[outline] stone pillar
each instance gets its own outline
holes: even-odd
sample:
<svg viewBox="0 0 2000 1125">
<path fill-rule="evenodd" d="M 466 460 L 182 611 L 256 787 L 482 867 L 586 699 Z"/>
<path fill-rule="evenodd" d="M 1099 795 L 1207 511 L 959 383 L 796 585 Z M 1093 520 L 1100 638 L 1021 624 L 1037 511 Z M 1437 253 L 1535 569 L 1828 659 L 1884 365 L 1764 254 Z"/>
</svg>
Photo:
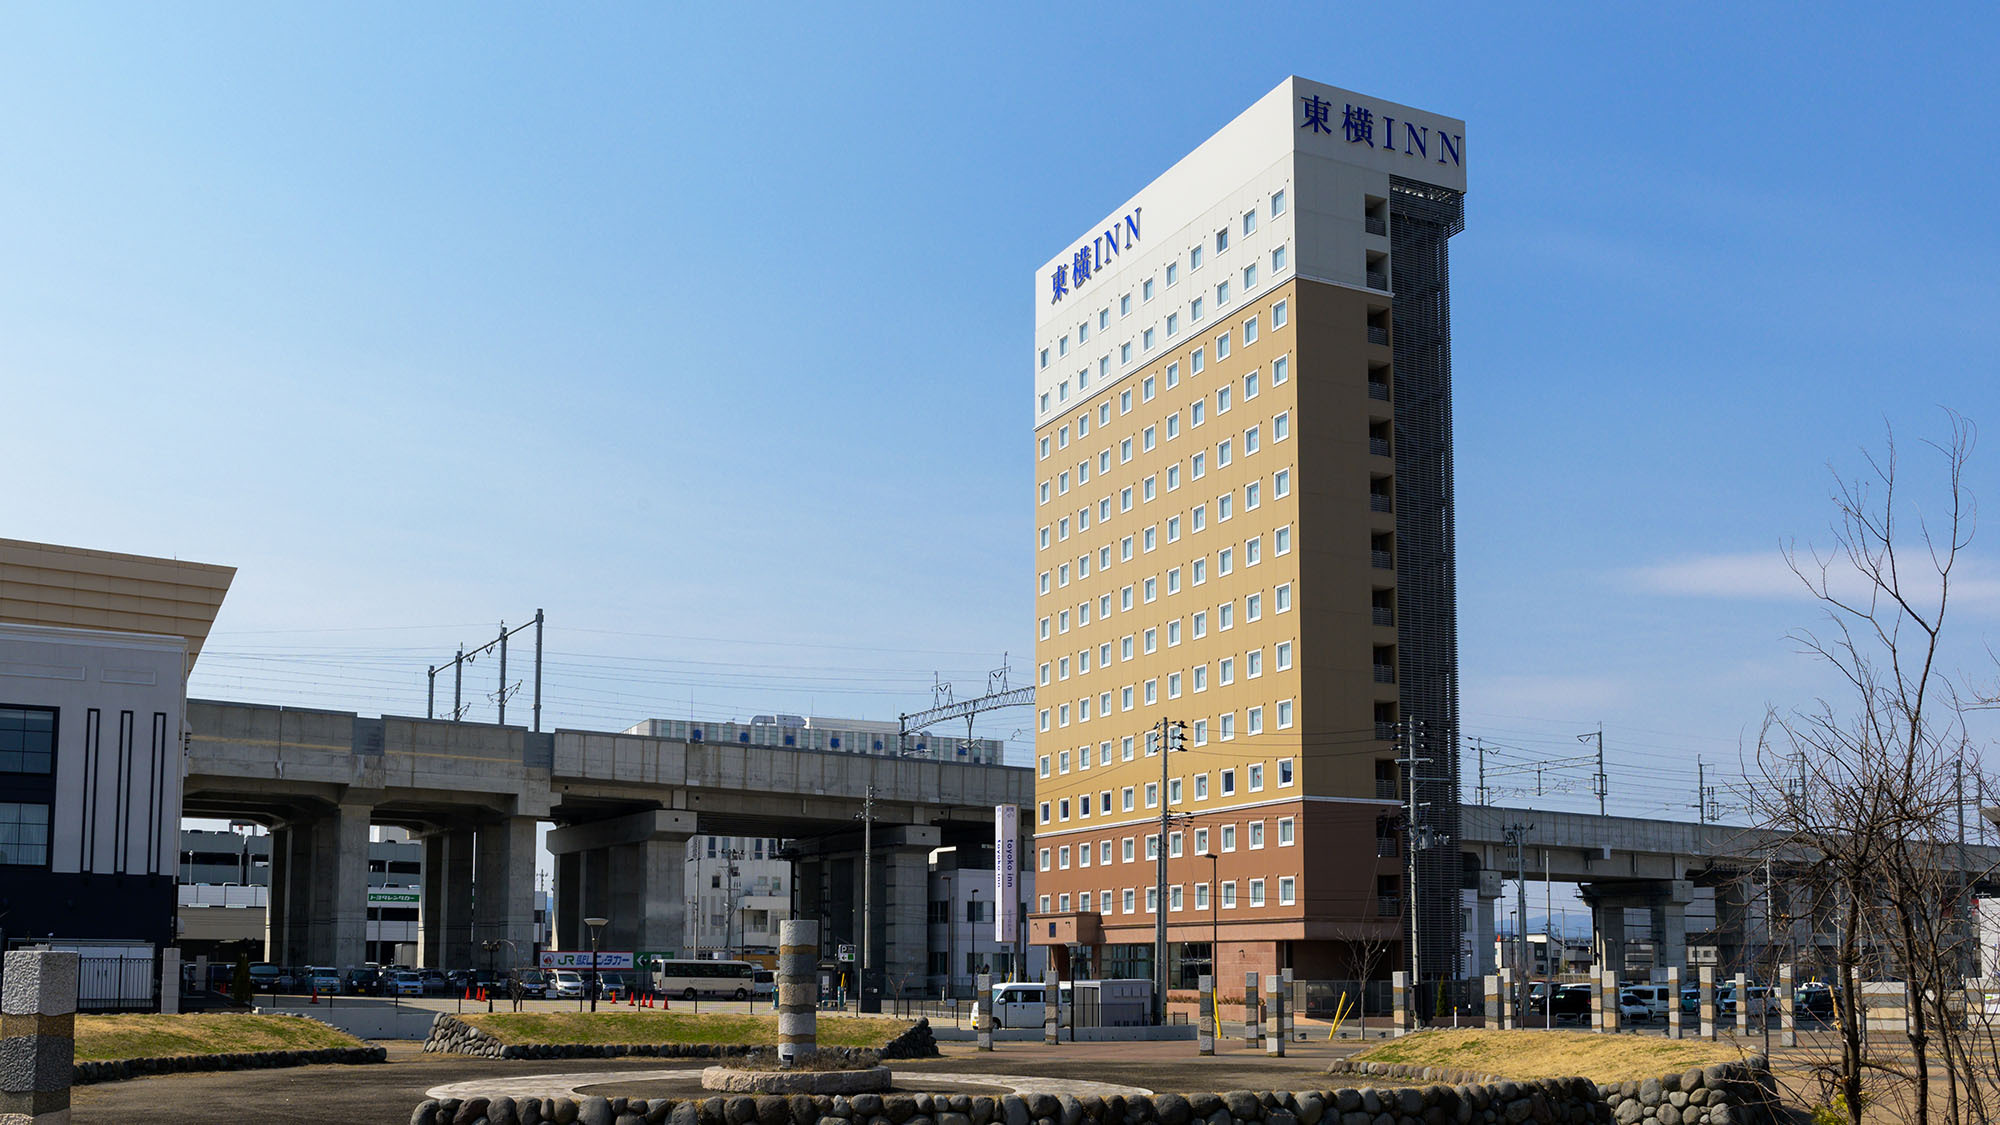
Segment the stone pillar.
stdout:
<svg viewBox="0 0 2000 1125">
<path fill-rule="evenodd" d="M 1498 969 L 1495 936 L 1495 915 L 1499 895 L 1488 896 L 1481 892 L 1476 899 L 1477 904 L 1473 917 L 1473 945 L 1477 969 L 1482 975 L 1493 973 Z"/>
<path fill-rule="evenodd" d="M 1208 973 L 1198 977 L 1199 1006 L 1197 1042 L 1199 1055 L 1210 1056 L 1215 1055 L 1216 1019 L 1214 988 L 1214 977 Z"/>
<path fill-rule="evenodd" d="M 1603 973 L 1602 962 L 1594 962 L 1591 967 L 1588 975 L 1591 982 L 1590 992 L 1591 1010 L 1591 1031 L 1600 1033 L 1604 1030 L 1603 993 L 1602 985 Z"/>
<path fill-rule="evenodd" d="M 992 1010 L 993 994 L 993 978 L 990 972 L 977 973 L 976 984 L 978 997 L 976 1003 L 977 1051 L 990 1052 L 994 1049 L 993 1042 L 994 1014 Z"/>
<path fill-rule="evenodd" d="M 1739 1038 L 1748 1037 L 1749 1001 L 1747 986 L 1747 975 L 1741 971 L 1734 975 L 1733 981 L 1735 1004 L 1735 1026 L 1736 1034 Z"/>
<path fill-rule="evenodd" d="M 1259 1038 L 1259 1024 L 1260 998 L 1258 990 L 1259 973 L 1254 972 L 1245 972 L 1244 1014 L 1244 1037 L 1247 1046 L 1253 1049 L 1257 1046 Z"/>
<path fill-rule="evenodd" d="M 1714 967 L 1702 965 L 1699 969 L 1699 1002 L 1700 1038 L 1712 1041 L 1716 1038 L 1714 979 Z"/>
<path fill-rule="evenodd" d="M 1511 1030 L 1515 1028 L 1519 1017 L 1517 1010 L 1519 1000 L 1516 994 L 1516 986 L 1512 968 L 1502 968 L 1498 974 L 1501 993 L 1501 1020 L 1499 1025 L 1502 1029 Z"/>
<path fill-rule="evenodd" d="M 1294 990 L 1294 974 L 1291 968 L 1279 970 L 1285 1002 L 1280 1006 L 1279 1014 L 1281 1026 L 1281 1036 L 1286 1043 L 1292 1041 L 1294 1025 L 1294 1012 L 1300 1005 Z"/>
<path fill-rule="evenodd" d="M 1626 930 L 1623 900 L 1599 898 L 1594 902 L 1595 946 L 1594 953 L 1598 969 L 1622 974 L 1626 960 Z"/>
<path fill-rule="evenodd" d="M 1685 880 L 1674 880 L 1667 885 L 1666 893 L 1654 899 L 1649 905 L 1652 916 L 1652 927 L 1656 936 L 1656 966 L 1680 966 L 1686 964 L 1686 931 L 1685 908 L 1692 895 L 1692 884 Z"/>
<path fill-rule="evenodd" d="M 79 956 L 71 952 L 19 950 L 4 953 L 4 995 L 0 997 L 0 1123 L 7 1125 L 69 1125 L 70 1095 L 74 1062 L 74 1024 L 78 987 Z"/>
<path fill-rule="evenodd" d="M 472 895 L 475 834 L 470 829 L 456 828 L 437 831 L 423 839 L 423 891 L 420 903 L 420 960 L 425 968 L 456 969 L 471 967 Z"/>
<path fill-rule="evenodd" d="M 1500 977 L 1496 974 L 1488 974 L 1483 977 L 1484 987 L 1484 1026 L 1489 1029 L 1501 1027 Z"/>
<path fill-rule="evenodd" d="M 1265 1049 L 1267 1055 L 1273 1057 L 1283 1057 L 1285 1053 L 1284 1025 L 1285 997 L 1281 975 L 1274 973 L 1266 976 L 1265 983 L 1266 1012 L 1264 1021 L 1266 1026 Z"/>
<path fill-rule="evenodd" d="M 1045 969 L 1045 991 L 1044 1040 L 1046 1045 L 1056 1045 L 1059 1041 L 1060 1005 L 1060 978 L 1052 958 Z"/>
<path fill-rule="evenodd" d="M 273 830 L 270 862 L 272 885 L 267 897 L 267 956 L 273 963 L 289 967 L 307 964 L 312 960 L 309 944 L 315 898 L 313 860 L 313 834 L 310 822 L 297 822 Z"/>
<path fill-rule="evenodd" d="M 163 1014 L 179 1014 L 181 1005 L 181 963 L 180 952 L 177 947 L 166 947 L 160 952 L 159 1011 Z"/>
<path fill-rule="evenodd" d="M 373 807 L 362 804 L 343 804 L 310 823 L 310 912 L 306 940 L 306 962 L 316 966 L 341 967 L 359 965 L 366 960 L 369 827 Z"/>
<path fill-rule="evenodd" d="M 1603 972 L 1599 985 L 1603 998 L 1605 1025 L 1606 1032 L 1616 1034 L 1621 1030 L 1621 1013 L 1619 1007 L 1620 982 L 1618 970 L 1608 969 Z"/>
<path fill-rule="evenodd" d="M 274 826 L 269 832 L 269 843 L 266 893 L 266 933 L 261 960 L 274 964 L 285 964 L 284 951 L 288 921 L 288 896 L 291 882 L 288 862 L 289 829 Z"/>
<path fill-rule="evenodd" d="M 1399 1037 L 1410 1033 L 1409 976 L 1408 971 L 1396 971 L 1392 975 L 1393 1034 Z"/>
<path fill-rule="evenodd" d="M 1796 1047 L 1795 998 L 1795 967 L 1790 962 L 1780 965 L 1779 976 L 1781 1026 L 1780 1037 L 1780 1047 Z"/>
<path fill-rule="evenodd" d="M 511 968 L 533 959 L 535 870 L 537 822 L 533 817 L 513 816 L 476 828 L 476 909 L 472 939 L 473 950 L 478 953 L 477 967 Z M 494 946 L 489 955 L 486 946 L 490 941 Z"/>
<path fill-rule="evenodd" d="M 1667 1011 L 1667 1039 L 1674 1040 L 1682 1039 L 1682 1005 L 1681 1001 L 1682 983 L 1682 969 L 1676 965 L 1667 968 L 1667 984 L 1669 991 L 1669 1001 Z"/>
<path fill-rule="evenodd" d="M 778 1013 L 779 1057 L 784 1065 L 791 1066 L 802 1058 L 810 1059 L 816 1051 L 817 978 L 819 961 L 818 925 L 816 921 L 786 920 L 779 923 L 779 950 L 776 980 Z"/>
</svg>

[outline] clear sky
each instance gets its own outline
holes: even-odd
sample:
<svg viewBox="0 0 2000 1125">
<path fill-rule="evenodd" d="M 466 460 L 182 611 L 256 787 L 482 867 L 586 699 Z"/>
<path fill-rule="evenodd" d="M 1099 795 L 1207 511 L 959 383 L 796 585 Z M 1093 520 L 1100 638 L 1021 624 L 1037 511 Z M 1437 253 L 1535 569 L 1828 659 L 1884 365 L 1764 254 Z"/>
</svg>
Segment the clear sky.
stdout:
<svg viewBox="0 0 2000 1125">
<path fill-rule="evenodd" d="M 1466 119 L 1467 230 L 1452 243 L 1464 731 L 1519 761 L 1570 756 L 1603 723 L 1614 808 L 1692 816 L 1697 755 L 1732 771 L 1767 705 L 1800 705 L 1827 684 L 1784 635 L 1815 620 L 1776 560 L 1780 541 L 1824 537 L 1830 463 L 1851 470 L 1891 425 L 1907 438 L 1942 432 L 1941 405 L 2000 428 L 1993 380 L 2000 284 L 1991 6 L 1499 5 L 968 5 L 8 5 L 0 22 L 0 535 L 232 564 L 241 570 L 190 689 L 200 696 L 421 714 L 425 666 L 547 608 L 550 723 L 604 729 L 655 716 L 742 717 L 773 710 L 883 718 L 929 705 L 934 672 L 966 697 L 1007 657 L 1026 684 L 1032 647 L 1030 370 L 1034 267 L 1292 72 Z M 2000 593 L 1968 588 L 1958 666 L 1985 675 Z M 981 724 L 1026 759 L 1025 710 Z M 491 717 L 492 666 L 479 664 L 471 718 Z M 1969 484 L 1990 486 L 2000 451 L 1988 443 Z M 1544 786 L 1577 790 L 1586 771 L 1555 769 Z"/>
</svg>

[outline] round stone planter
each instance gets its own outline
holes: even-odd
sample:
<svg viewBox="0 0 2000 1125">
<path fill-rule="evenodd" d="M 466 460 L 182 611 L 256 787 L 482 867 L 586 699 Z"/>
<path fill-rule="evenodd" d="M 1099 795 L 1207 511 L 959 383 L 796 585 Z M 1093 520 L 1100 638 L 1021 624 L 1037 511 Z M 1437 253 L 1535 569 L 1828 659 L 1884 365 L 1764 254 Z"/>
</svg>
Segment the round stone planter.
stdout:
<svg viewBox="0 0 2000 1125">
<path fill-rule="evenodd" d="M 813 1071 L 805 1070 L 761 1070 L 714 1066 L 702 1070 L 702 1084 L 705 1089 L 722 1092 L 787 1095 L 800 1094 L 836 1095 L 887 1091 L 891 1084 L 891 1070 L 885 1067 L 850 1070 Z"/>
</svg>

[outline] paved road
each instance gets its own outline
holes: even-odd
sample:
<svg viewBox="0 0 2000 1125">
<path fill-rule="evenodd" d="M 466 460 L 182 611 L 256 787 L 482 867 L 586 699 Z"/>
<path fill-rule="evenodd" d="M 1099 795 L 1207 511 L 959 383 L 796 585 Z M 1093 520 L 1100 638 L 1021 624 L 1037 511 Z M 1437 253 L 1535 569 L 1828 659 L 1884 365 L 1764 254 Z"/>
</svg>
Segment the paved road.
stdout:
<svg viewBox="0 0 2000 1125">
<path fill-rule="evenodd" d="M 159 1076 L 76 1088 L 73 1119 L 78 1125 L 109 1125 L 134 1120 L 176 1125 L 242 1120 L 267 1125 L 342 1123 L 346 1125 L 401 1125 L 430 1089 L 440 1085 L 490 1078 L 497 1080 L 570 1071 L 640 1075 L 676 1066 L 663 1060 L 487 1060 L 424 1054 L 411 1043 L 389 1043 L 389 1062 L 370 1066 L 320 1066 L 277 1070 Z M 1286 1059 L 1276 1060 L 1226 1044 L 1215 1058 L 1196 1057 L 1193 1042 L 1065 1044 L 1052 1049 L 1039 1044 L 1002 1044 L 991 1054 L 979 1054 L 968 1044 L 944 1044 L 942 1059 L 892 1063 L 905 1086 L 917 1086 L 924 1071 L 955 1075 L 1023 1075 L 1104 1082 L 1156 1090 L 1224 1090 L 1240 1088 L 1306 1088 L 1324 1085 L 1322 1073 L 1332 1059 L 1355 1049 L 1359 1044 L 1299 1044 Z"/>
</svg>

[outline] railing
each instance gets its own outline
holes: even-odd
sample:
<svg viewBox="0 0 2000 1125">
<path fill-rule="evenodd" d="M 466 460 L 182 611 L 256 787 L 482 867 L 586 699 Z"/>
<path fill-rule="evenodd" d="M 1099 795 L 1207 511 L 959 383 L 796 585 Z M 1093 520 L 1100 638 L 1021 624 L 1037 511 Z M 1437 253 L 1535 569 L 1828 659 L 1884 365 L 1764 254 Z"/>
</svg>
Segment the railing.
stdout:
<svg viewBox="0 0 2000 1125">
<path fill-rule="evenodd" d="M 1389 287 L 1386 273 L 1379 271 L 1365 271 L 1365 277 L 1367 288 L 1386 291 Z"/>
<path fill-rule="evenodd" d="M 1373 625 L 1393 628 L 1395 623 L 1393 607 L 1375 606 L 1372 610 Z"/>
<path fill-rule="evenodd" d="M 1381 664 L 1374 664 L 1373 669 L 1375 682 L 1386 684 L 1395 683 L 1395 669 L 1393 665 Z"/>
<path fill-rule="evenodd" d="M 1369 451 L 1371 455 L 1388 457 L 1392 455 L 1390 439 L 1370 437 L 1369 442 Z M 1373 387 L 1380 385 L 1384 393 L 1378 397 L 1386 398 L 1387 388 L 1386 384 L 1377 384 L 1371 383 L 1371 397 L 1376 397 L 1373 393 Z"/>
<path fill-rule="evenodd" d="M 1378 569 L 1393 569 L 1393 558 L 1391 552 L 1382 550 L 1371 550 L 1371 564 Z"/>
<path fill-rule="evenodd" d="M 1368 394 L 1371 399 L 1386 401 L 1390 401 L 1390 389 L 1388 383 L 1370 379 L 1368 383 Z"/>
<path fill-rule="evenodd" d="M 1367 338 L 1369 343 L 1379 345 L 1389 345 L 1389 331 L 1386 326 L 1372 324 L 1367 327 Z"/>
<path fill-rule="evenodd" d="M 1369 216 L 1364 218 L 1364 227 L 1368 234 L 1379 236 L 1387 236 L 1387 224 L 1385 218 L 1373 216 Z"/>
<path fill-rule="evenodd" d="M 1392 499 L 1390 495 L 1381 493 L 1371 493 L 1369 500 L 1371 510 L 1380 513 L 1388 513 L 1393 511 Z"/>
</svg>

